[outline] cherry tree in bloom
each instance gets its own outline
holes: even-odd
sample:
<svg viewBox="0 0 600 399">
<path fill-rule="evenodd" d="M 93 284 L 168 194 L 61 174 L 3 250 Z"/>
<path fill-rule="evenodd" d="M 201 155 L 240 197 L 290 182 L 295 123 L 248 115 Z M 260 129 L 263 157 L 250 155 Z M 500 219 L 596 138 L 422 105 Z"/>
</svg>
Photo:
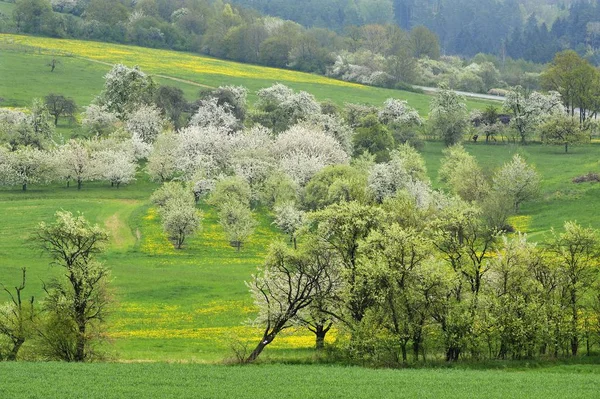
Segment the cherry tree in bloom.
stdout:
<svg viewBox="0 0 600 399">
<path fill-rule="evenodd" d="M 240 129 L 240 123 L 232 111 L 232 107 L 228 104 L 218 105 L 218 98 L 210 98 L 201 101 L 198 109 L 192 117 L 190 121 L 190 126 L 196 126 L 202 128 L 218 128 L 227 134 L 231 134 Z"/>
<path fill-rule="evenodd" d="M 16 151 L 10 152 L 3 151 L 0 155 L 0 171 L 4 171 L 0 174 L 3 178 L 1 183 L 5 185 L 21 185 L 24 192 L 30 184 L 43 182 L 43 183 L 51 181 L 53 177 L 53 167 L 52 158 L 48 152 L 31 147 L 19 147 Z"/>
<path fill-rule="evenodd" d="M 127 184 L 135 180 L 136 171 L 138 166 L 130 152 L 114 150 L 106 150 L 96 154 L 95 159 L 94 158 L 97 170 L 102 179 L 109 181 L 111 185 L 119 188 L 121 184 Z"/>
<path fill-rule="evenodd" d="M 57 173 L 59 177 L 67 181 L 67 188 L 71 180 L 77 181 L 77 188 L 81 189 L 84 182 L 94 180 L 97 176 L 97 171 L 93 159 L 92 152 L 87 143 L 75 140 L 71 140 L 66 144 L 61 146 L 55 154 L 55 158 L 57 163 Z"/>
<path fill-rule="evenodd" d="M 130 114 L 128 116 L 126 125 L 128 130 L 133 136 L 137 136 L 142 141 L 150 144 L 154 142 L 165 126 L 165 121 L 162 116 L 160 110 L 153 105 L 142 105 Z"/>
<path fill-rule="evenodd" d="M 178 168 L 184 175 L 184 177 L 189 178 L 199 169 L 205 169 L 212 174 L 216 174 L 229 168 L 231 156 L 234 146 L 233 138 L 217 127 L 207 127 L 203 128 L 196 126 L 190 126 L 179 131 L 175 136 L 177 143 L 177 147 L 175 151 Z"/>
<path fill-rule="evenodd" d="M 379 111 L 378 116 L 381 122 L 385 124 L 396 124 L 405 126 L 416 125 L 420 125 L 424 122 L 417 111 L 414 108 L 410 107 L 406 101 L 391 98 L 385 101 L 383 108 Z"/>
<path fill-rule="evenodd" d="M 118 122 L 118 118 L 116 114 L 109 111 L 107 107 L 103 105 L 92 104 L 85 108 L 85 112 L 83 113 L 82 126 L 87 132 L 97 136 L 102 136 L 110 133 L 115 130 L 115 126 Z"/>
<path fill-rule="evenodd" d="M 308 182 L 313 175 L 326 166 L 337 164 L 346 164 L 349 160 L 349 156 L 343 149 L 337 140 L 320 130 L 313 129 L 309 129 L 300 125 L 296 125 L 279 135 L 274 144 L 274 153 L 280 168 L 292 178 L 298 184 L 303 185 Z"/>
</svg>

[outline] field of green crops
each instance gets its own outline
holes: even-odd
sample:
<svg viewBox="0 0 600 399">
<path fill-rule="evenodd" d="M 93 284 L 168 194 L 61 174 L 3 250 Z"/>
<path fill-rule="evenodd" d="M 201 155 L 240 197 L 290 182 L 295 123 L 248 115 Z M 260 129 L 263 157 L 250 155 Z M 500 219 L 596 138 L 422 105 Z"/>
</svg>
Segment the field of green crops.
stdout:
<svg viewBox="0 0 600 399">
<path fill-rule="evenodd" d="M 542 369 L 492 370 L 444 369 L 410 370 L 372 370 L 357 368 L 312 365 L 308 366 L 280 365 L 237 367 L 172 364 L 101 364 L 18 363 L 14 364 L 0 364 L 2 379 L 0 386 L 0 398 L 88 398 L 92 399 L 141 398 L 209 398 L 213 399 L 248 398 L 326 399 L 333 398 L 367 398 L 395 399 L 404 398 L 491 399 L 526 398 L 563 399 L 597 398 L 600 387 L 599 367 L 595 365 L 571 365 L 555 366 Z"/>
</svg>

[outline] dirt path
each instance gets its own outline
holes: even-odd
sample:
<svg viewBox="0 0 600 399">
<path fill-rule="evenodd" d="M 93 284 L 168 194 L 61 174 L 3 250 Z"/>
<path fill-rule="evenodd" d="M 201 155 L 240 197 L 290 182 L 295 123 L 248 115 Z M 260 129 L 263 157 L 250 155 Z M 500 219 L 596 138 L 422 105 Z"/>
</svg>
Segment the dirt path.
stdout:
<svg viewBox="0 0 600 399">
<path fill-rule="evenodd" d="M 212 89 L 216 88 L 213 86 L 205 85 L 192 81 L 171 76 L 160 74 L 155 74 L 151 76 L 157 77 L 162 79 L 166 79 L 182 83 L 204 88 Z M 108 66 L 114 66 L 114 64 L 107 62 L 93 59 L 89 58 L 77 57 L 84 60 Z"/>
</svg>

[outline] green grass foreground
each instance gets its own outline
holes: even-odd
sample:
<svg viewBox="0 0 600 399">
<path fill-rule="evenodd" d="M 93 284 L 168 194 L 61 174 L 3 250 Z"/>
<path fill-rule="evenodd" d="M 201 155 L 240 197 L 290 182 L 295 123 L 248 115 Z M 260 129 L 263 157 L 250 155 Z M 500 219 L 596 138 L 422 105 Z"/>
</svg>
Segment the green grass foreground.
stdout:
<svg viewBox="0 0 600 399">
<path fill-rule="evenodd" d="M 600 387 L 600 370 L 599 366 L 567 365 L 537 369 L 506 371 L 494 370 L 438 369 L 375 370 L 352 367 L 324 366 L 272 365 L 242 367 L 175 364 L 76 364 L 54 363 L 0 363 L 0 397 L 17 399 L 22 398 L 100 398 L 104 399 L 121 398 L 284 398 L 288 399 L 347 398 L 481 398 L 544 398 L 597 398 Z"/>
</svg>

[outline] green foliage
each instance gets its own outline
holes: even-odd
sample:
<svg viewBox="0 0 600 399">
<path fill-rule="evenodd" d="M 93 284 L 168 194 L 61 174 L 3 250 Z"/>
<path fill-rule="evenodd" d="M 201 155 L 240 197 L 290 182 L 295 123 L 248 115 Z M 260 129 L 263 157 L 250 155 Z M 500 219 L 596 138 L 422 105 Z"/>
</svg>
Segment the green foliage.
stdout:
<svg viewBox="0 0 600 399">
<path fill-rule="evenodd" d="M 74 216 L 71 212 L 56 212 L 56 222 L 52 224 L 40 223 L 33 239 L 50 257 L 54 265 L 64 268 L 66 273 L 63 278 L 54 280 L 43 288 L 47 294 L 43 307 L 51 321 L 46 325 L 51 329 L 47 332 L 41 331 L 42 340 L 46 346 L 50 348 L 56 359 L 81 362 L 90 359 L 94 354 L 92 345 L 99 337 L 98 333 L 102 331 L 110 300 L 107 288 L 109 270 L 94 257 L 102 251 L 104 245 L 108 240 L 108 234 L 97 225 L 92 225 L 82 215 Z"/>
<path fill-rule="evenodd" d="M 366 178 L 363 173 L 348 165 L 335 165 L 326 167 L 314 176 L 309 182 L 305 188 L 302 200 L 303 206 L 310 210 L 318 210 L 334 203 L 354 201 L 364 202 L 366 198 Z"/>
<path fill-rule="evenodd" d="M 356 128 L 356 132 L 353 138 L 354 156 L 359 156 L 364 153 L 369 153 L 375 156 L 376 162 L 385 162 L 389 160 L 390 156 L 390 152 L 394 146 L 394 138 L 386 127 L 380 123 L 376 116 L 368 116 L 361 120 L 360 127 Z"/>
<path fill-rule="evenodd" d="M 257 223 L 247 205 L 239 202 L 229 200 L 220 206 L 219 221 L 231 245 L 235 247 L 238 252 L 240 251 L 243 245 L 254 232 L 257 225 Z"/>
<path fill-rule="evenodd" d="M 460 96 L 453 91 L 449 90 L 446 86 L 441 86 L 431 101 L 430 110 L 429 127 L 432 133 L 437 137 L 443 140 L 446 145 L 450 146 L 461 142 L 466 129 L 468 125 L 466 110 L 466 106 Z"/>
<path fill-rule="evenodd" d="M 542 141 L 547 144 L 558 145 L 564 146 L 565 152 L 567 154 L 569 146 L 588 142 L 590 137 L 588 133 L 581 128 L 579 121 L 578 121 L 571 117 L 563 115 L 557 115 L 547 120 L 538 127 Z"/>
</svg>

